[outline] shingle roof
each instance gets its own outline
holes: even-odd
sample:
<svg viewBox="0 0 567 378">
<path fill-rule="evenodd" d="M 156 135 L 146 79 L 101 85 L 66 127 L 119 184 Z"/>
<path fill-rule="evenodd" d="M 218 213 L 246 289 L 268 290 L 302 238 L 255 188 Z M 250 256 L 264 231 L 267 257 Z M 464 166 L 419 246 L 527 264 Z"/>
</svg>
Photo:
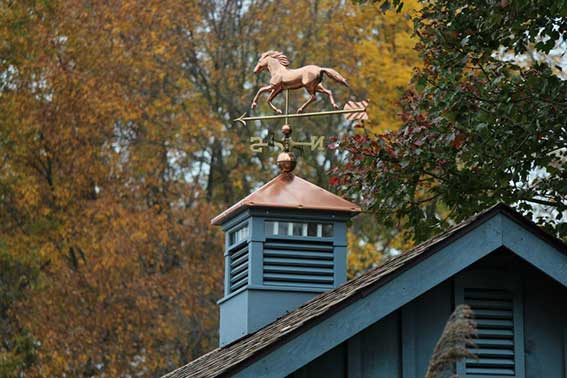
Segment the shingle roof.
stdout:
<svg viewBox="0 0 567 378">
<path fill-rule="evenodd" d="M 302 333 L 311 326 L 321 321 L 331 314 L 381 286 L 405 270 L 419 262 L 456 238 L 471 230 L 496 214 L 503 212 L 522 224 L 559 249 L 565 251 L 567 247 L 560 240 L 548 234 L 536 225 L 522 216 L 506 205 L 499 204 L 468 219 L 447 231 L 429 240 L 346 283 L 331 291 L 319 295 L 295 310 L 256 332 L 238 340 L 233 343 L 214 350 L 198 358 L 186 365 L 168 374 L 162 378 L 205 378 L 223 376 L 233 373 L 265 354 L 283 342 Z"/>
<path fill-rule="evenodd" d="M 361 211 L 360 207 L 310 182 L 290 173 L 282 173 L 273 179 L 260 188 L 238 202 L 212 219 L 211 224 L 220 225 L 223 221 L 246 208 L 253 207 L 269 207 L 336 211 L 351 213 L 353 216 Z"/>
</svg>

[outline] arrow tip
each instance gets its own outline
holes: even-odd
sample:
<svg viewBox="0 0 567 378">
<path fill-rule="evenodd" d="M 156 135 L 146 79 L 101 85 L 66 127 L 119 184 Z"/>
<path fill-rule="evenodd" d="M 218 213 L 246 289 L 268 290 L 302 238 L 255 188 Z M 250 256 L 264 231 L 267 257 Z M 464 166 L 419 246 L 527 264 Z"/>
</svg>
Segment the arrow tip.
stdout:
<svg viewBox="0 0 567 378">
<path fill-rule="evenodd" d="M 246 115 L 246 113 L 243 113 L 241 116 L 233 120 L 233 122 L 239 122 L 244 126 L 246 126 L 247 125 L 245 120 L 244 119 Z"/>
</svg>

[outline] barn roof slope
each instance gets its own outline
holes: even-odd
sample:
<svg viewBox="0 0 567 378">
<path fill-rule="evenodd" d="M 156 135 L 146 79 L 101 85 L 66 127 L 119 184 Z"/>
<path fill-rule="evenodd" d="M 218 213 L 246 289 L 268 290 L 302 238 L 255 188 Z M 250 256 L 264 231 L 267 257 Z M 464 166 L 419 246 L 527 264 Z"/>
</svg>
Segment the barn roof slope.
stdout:
<svg viewBox="0 0 567 378">
<path fill-rule="evenodd" d="M 317 296 L 300 307 L 256 332 L 225 346 L 216 349 L 164 376 L 163 378 L 204 378 L 228 375 L 240 370 L 285 342 L 299 335 L 328 316 L 367 295 L 408 269 L 442 248 L 447 244 L 465 234 L 499 213 L 503 213 L 522 225 L 559 250 L 567 253 L 567 247 L 562 241 L 551 235 L 506 205 L 498 204 L 468 219 L 437 236 L 349 281 L 335 289 Z"/>
</svg>

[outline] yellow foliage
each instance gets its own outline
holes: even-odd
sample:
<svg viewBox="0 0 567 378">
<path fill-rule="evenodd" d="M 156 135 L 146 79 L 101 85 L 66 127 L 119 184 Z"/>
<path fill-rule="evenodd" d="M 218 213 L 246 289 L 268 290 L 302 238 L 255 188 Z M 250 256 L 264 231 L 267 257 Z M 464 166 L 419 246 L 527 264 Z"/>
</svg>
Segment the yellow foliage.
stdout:
<svg viewBox="0 0 567 378">
<path fill-rule="evenodd" d="M 404 1 L 403 11 L 399 13 L 391 12 L 384 14 L 379 11 L 379 2 L 374 3 L 375 11 L 370 13 L 366 8 L 363 13 L 372 15 L 372 18 L 364 20 L 366 28 L 366 38 L 355 46 L 355 53 L 360 66 L 355 84 L 363 86 L 370 101 L 369 123 L 373 131 L 382 131 L 396 129 L 402 124 L 399 115 L 399 102 L 410 81 L 414 67 L 420 67 L 420 62 L 418 53 L 415 49 L 416 40 L 413 36 L 413 23 L 411 18 L 419 8 L 418 0 Z"/>
<path fill-rule="evenodd" d="M 347 263 L 349 279 L 354 277 L 358 273 L 360 273 L 370 268 L 378 266 L 382 258 L 382 255 L 378 249 L 374 244 L 362 241 L 360 237 L 349 231 L 347 235 L 348 248 Z"/>
<path fill-rule="evenodd" d="M 38 258 L 42 279 L 29 298 L 20 301 L 10 313 L 41 342 L 38 362 L 25 372 L 26 377 L 91 376 L 158 376 L 210 349 L 216 344 L 217 316 L 216 300 L 222 295 L 223 258 L 221 232 L 208 224 L 212 216 L 275 174 L 268 156 L 252 157 L 247 139 L 261 131 L 255 124 L 246 129 L 228 122 L 248 108 L 254 87 L 267 77 L 254 77 L 251 70 L 260 51 L 276 48 L 287 52 L 294 66 L 314 63 L 335 68 L 347 76 L 352 89 L 332 87 L 338 100 L 370 98 L 372 129 L 397 128 L 396 103 L 417 59 L 406 14 L 382 13 L 373 5 L 358 5 L 348 2 L 251 1 L 245 9 L 222 8 L 229 16 L 222 18 L 214 2 L 167 0 L 131 0 L 86 2 L 79 0 L 30 1 L 2 2 L 0 13 L 0 245 L 15 256 Z M 383 249 L 376 227 L 354 227 L 358 232 L 349 234 L 351 275 L 380 261 Z M 337 158 L 328 150 L 316 159 L 305 155 L 301 174 L 324 186 L 327 168 Z M 338 134 L 339 120 L 305 121 L 297 136 Z M 388 246 L 400 244 L 403 238 L 390 237 Z M 408 1 L 405 8 L 414 10 L 418 2 Z M 298 94 L 292 100 L 293 107 L 303 100 Z M 323 101 L 313 107 L 329 106 Z"/>
</svg>

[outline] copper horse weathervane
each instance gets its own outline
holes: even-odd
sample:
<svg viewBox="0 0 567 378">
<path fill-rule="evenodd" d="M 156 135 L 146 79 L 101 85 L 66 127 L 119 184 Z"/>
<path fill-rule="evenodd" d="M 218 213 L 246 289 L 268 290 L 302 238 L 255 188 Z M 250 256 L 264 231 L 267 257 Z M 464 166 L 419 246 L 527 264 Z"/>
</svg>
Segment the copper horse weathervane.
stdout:
<svg viewBox="0 0 567 378">
<path fill-rule="evenodd" d="M 348 87 L 346 79 L 339 73 L 333 69 L 321 67 L 314 65 L 308 65 L 295 69 L 288 69 L 289 59 L 281 52 L 270 50 L 262 54 L 254 70 L 256 74 L 266 70 L 270 72 L 271 77 L 270 84 L 259 89 L 254 98 L 251 107 L 255 110 L 258 98 L 264 92 L 271 91 L 268 97 L 267 102 L 276 113 L 280 114 L 283 112 L 272 104 L 272 100 L 284 90 L 289 89 L 294 89 L 305 88 L 311 97 L 298 109 L 297 113 L 302 113 L 308 105 L 316 100 L 316 93 L 323 93 L 328 97 L 334 109 L 339 108 L 334 99 L 332 92 L 324 87 L 321 83 L 323 79 L 323 74 Z"/>
<path fill-rule="evenodd" d="M 296 159 L 291 149 L 295 147 L 310 146 L 312 150 L 318 149 L 323 150 L 323 136 L 318 137 L 312 136 L 310 142 L 298 142 L 291 139 L 292 128 L 289 124 L 289 119 L 297 118 L 343 114 L 347 120 L 362 121 L 369 119 L 366 110 L 368 101 L 355 102 L 350 100 L 341 111 L 334 99 L 332 92 L 324 87 L 321 83 L 325 75 L 348 87 L 346 79 L 334 69 L 322 67 L 315 65 L 309 65 L 295 69 L 288 69 L 289 59 L 281 52 L 270 50 L 261 55 L 254 70 L 256 74 L 266 70 L 270 72 L 271 77 L 270 84 L 259 89 L 252 102 L 251 108 L 255 109 L 260 95 L 265 92 L 270 92 L 267 99 L 267 104 L 278 114 L 262 116 L 247 116 L 246 113 L 234 120 L 246 126 L 248 121 L 261 121 L 279 119 L 285 119 L 281 130 L 285 138 L 279 141 L 272 139 L 266 143 L 259 137 L 251 137 L 251 148 L 253 152 L 258 152 L 267 147 L 276 146 L 284 150 L 277 157 L 278 167 L 284 172 L 291 172 L 296 164 Z M 289 90 L 299 89 L 304 87 L 309 95 L 309 99 L 297 109 L 297 114 L 289 114 Z M 327 96 L 335 110 L 308 113 L 304 113 L 305 108 L 315 100 L 318 92 Z M 285 90 L 285 114 L 272 103 L 273 99 Z"/>
</svg>

